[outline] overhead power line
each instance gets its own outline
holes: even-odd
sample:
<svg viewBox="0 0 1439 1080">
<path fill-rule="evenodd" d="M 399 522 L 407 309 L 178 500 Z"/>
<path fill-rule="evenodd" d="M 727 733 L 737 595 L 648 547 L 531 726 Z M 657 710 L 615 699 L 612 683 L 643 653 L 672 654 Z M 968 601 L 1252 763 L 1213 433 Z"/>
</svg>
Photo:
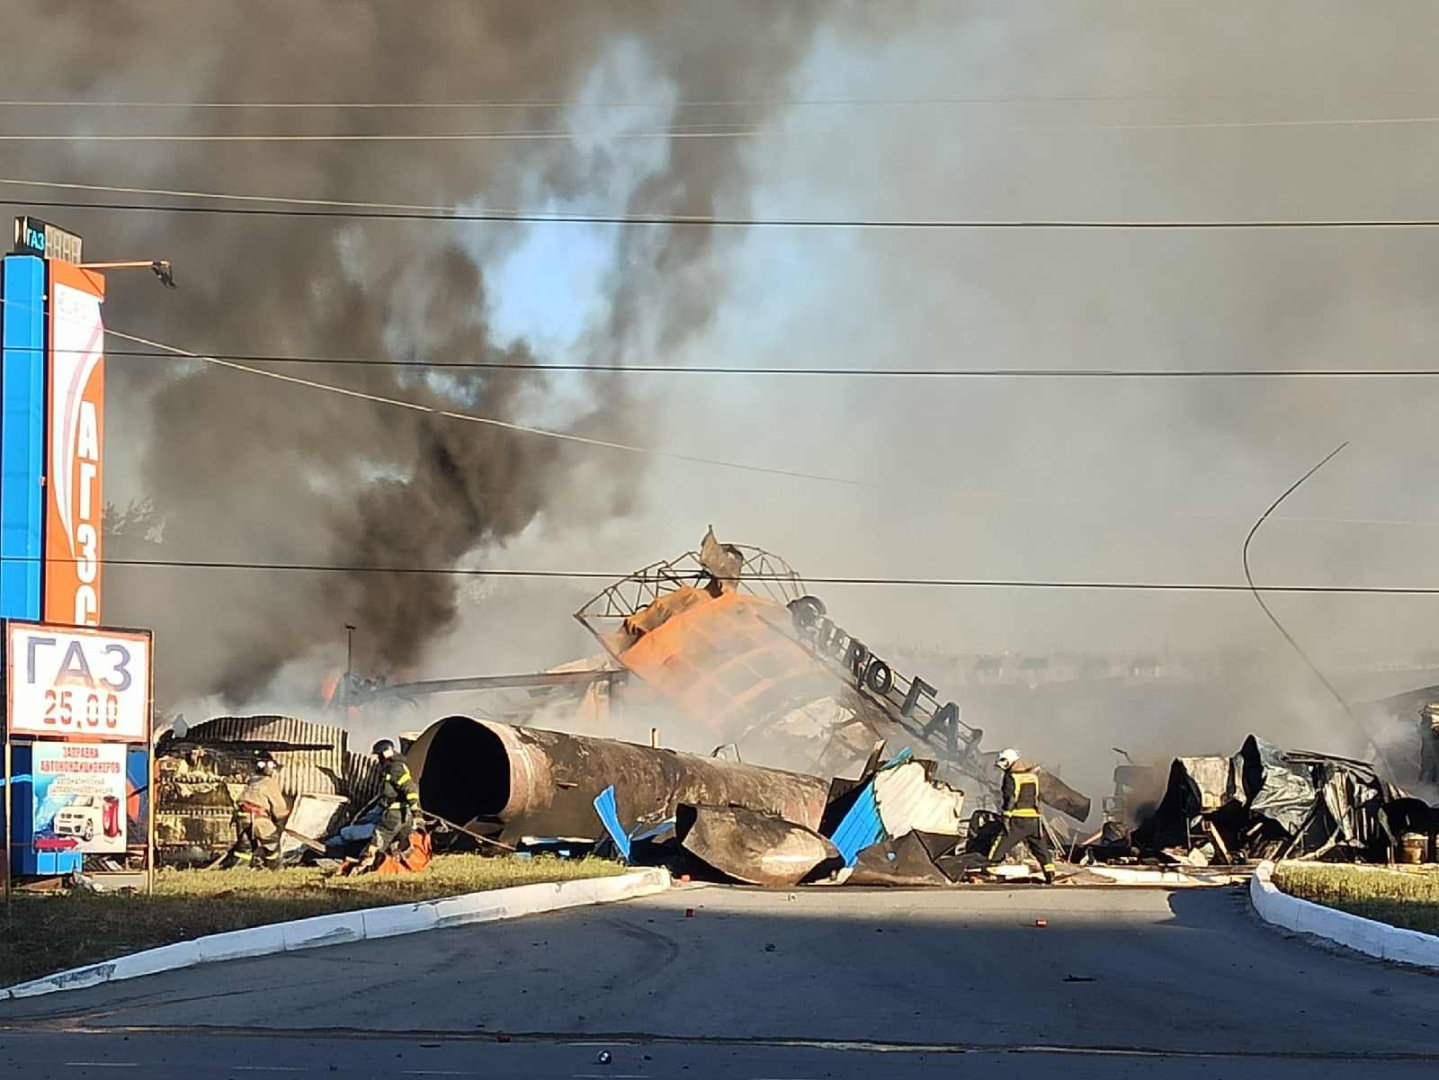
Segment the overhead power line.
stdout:
<svg viewBox="0 0 1439 1080">
<path fill-rule="evenodd" d="M 568 372 L 606 374 L 706 375 L 947 379 L 952 378 L 1007 379 L 1293 379 L 1430 378 L 1439 376 L 1439 368 L 1294 368 L 1226 368 L 1204 369 L 1155 368 L 974 368 L 772 367 L 746 365 L 604 364 L 561 362 L 393 360 L 389 358 L 252 353 L 209 352 L 202 355 L 166 346 L 143 349 L 105 349 L 104 355 L 110 359 L 200 360 L 330 367 L 337 366 L 446 371 Z M 88 355 L 88 350 L 44 349 L 56 355 L 72 353 Z M 131 336 L 107 331 L 128 341 Z M 0 307 L 8 302 L 0 297 Z"/>
<path fill-rule="evenodd" d="M 605 140 L 730 139 L 777 135 L 791 136 L 806 133 L 785 128 L 711 127 L 701 130 L 683 128 L 595 133 L 565 129 L 421 133 L 415 132 L 345 133 L 76 133 L 0 134 L 0 143 L 113 143 L 136 144 L 221 143 L 257 144 L 262 143 L 414 143 L 534 141 L 570 141 L 579 136 L 602 134 Z M 830 132 L 812 132 L 816 135 L 834 134 Z"/>
<path fill-rule="evenodd" d="M 475 422 L 492 424 L 532 434 L 687 461 L 863 487 L 875 486 L 858 480 L 780 470 L 734 462 L 672 454 L 647 448 L 587 439 L 569 434 L 511 424 L 507 422 L 455 413 L 447 413 L 416 403 L 369 394 L 351 389 L 282 375 L 233 363 L 239 354 L 201 354 L 157 344 L 157 348 L 165 348 L 167 352 L 124 350 L 117 354 L 145 358 L 180 359 L 211 363 L 347 396 L 417 411 L 435 412 L 456 419 L 465 418 Z M 1325 524 L 1432 527 L 1434 521 L 1426 519 L 1384 519 L 1368 518 L 1296 517 L 1285 521 Z M 1006 501 L 1036 502 L 1045 506 L 1065 505 L 1065 500 L 1015 499 L 1012 493 L 964 491 L 955 493 L 978 498 L 1000 498 Z M 1181 517 L 1216 518 L 1226 515 L 1182 512 Z M 107 335 L 127 340 L 146 340 L 107 329 Z M 114 357 L 118 352 L 106 349 L 106 357 Z M 0 298 L 0 306 L 13 302 Z"/>
<path fill-rule="evenodd" d="M 495 370 L 585 372 L 620 374 L 645 374 L 913 378 L 990 378 L 1091 379 L 1114 378 L 1162 379 L 1249 378 L 1273 379 L 1292 378 L 1425 378 L 1439 376 L 1439 368 L 1405 369 L 1390 368 L 1380 369 L 1225 369 L 1017 368 L 959 369 L 919 368 L 783 367 L 695 365 L 633 365 L 490 361 L 451 362 L 437 361 L 409 361 L 366 358 L 212 353 L 216 359 L 303 365 L 433 369 L 442 370 Z M 106 356 L 166 358 L 165 354 L 136 350 L 106 350 Z"/>
<path fill-rule="evenodd" d="M 349 573 L 510 578 L 539 578 L 618 581 L 631 576 L 632 571 L 619 572 L 541 569 L 500 569 L 465 567 L 424 567 L 397 565 L 349 565 L 211 560 L 105 559 L 101 563 L 112 567 L 322 573 Z M 800 575 L 806 584 L 913 587 L 1204 593 L 1251 593 L 1247 583 L 1147 582 L 1100 580 L 969 579 L 892 576 Z M 1265 585 L 1266 593 L 1325 595 L 1428 596 L 1439 595 L 1439 587 L 1376 586 Z M 786 575 L 744 574 L 744 581 L 791 581 Z"/>
<path fill-rule="evenodd" d="M 623 365 L 556 362 L 398 360 L 375 358 L 275 354 L 210 352 L 207 356 L 219 360 L 310 366 L 342 366 L 454 371 L 580 372 L 606 374 L 709 375 L 943 379 L 949 378 L 1128 379 L 1168 379 L 1247 378 L 1270 379 L 1307 378 L 1427 378 L 1439 376 L 1439 368 L 1327 369 L 1312 368 L 1298 369 L 1270 368 L 1255 369 L 1095 368 L 976 368 L 972 369 L 843 367 L 784 367 L 654 364 Z M 106 357 L 169 360 L 188 358 L 149 350 L 106 349 Z"/>
<path fill-rule="evenodd" d="M 860 487 L 872 486 L 860 480 L 750 464 L 667 451 L 540 428 L 480 415 L 449 410 L 412 401 L 375 394 L 248 366 L 107 328 L 105 335 L 171 354 L 233 370 L 269 378 L 283 383 L 456 421 L 479 424 L 527 435 L 615 451 L 742 471 Z"/>
<path fill-rule="evenodd" d="M 1160 94 L 1146 93 L 990 94 L 877 97 L 850 96 L 793 98 L 682 99 L 673 101 L 579 101 L 561 98 L 521 99 L 480 99 L 464 101 L 395 101 L 375 102 L 305 101 L 225 101 L 25 99 L 0 100 L 0 107 L 19 108 L 201 110 L 476 110 L 483 109 L 512 110 L 560 109 L 573 110 L 634 109 L 668 110 L 674 108 L 890 107 L 1092 102 L 1244 100 L 1250 103 L 1268 99 L 1248 93 L 1218 91 L 1209 93 Z M 1429 96 L 1429 91 L 1413 88 L 1372 88 L 1361 92 L 1379 96 Z"/>
<path fill-rule="evenodd" d="M 957 230 L 1196 231 L 1439 228 L 1439 218 L 1377 219 L 1185 219 L 1151 220 L 1096 219 L 1007 219 L 746 217 L 700 214 L 575 213 L 510 210 L 464 210 L 457 207 L 424 206 L 191 191 L 174 191 L 0 178 L 0 184 L 265 204 L 258 206 L 213 206 L 0 198 L 0 205 L 99 211 L 360 220 L 473 222 L 545 224 L 646 225 L 761 228 L 915 230 L 930 229 Z"/>
<path fill-rule="evenodd" d="M 421 132 L 417 131 L 327 132 L 0 132 L 0 143 L 55 143 L 170 144 L 205 143 L 254 144 L 523 142 L 534 141 L 565 141 L 581 138 L 612 140 L 788 138 L 832 138 L 850 131 L 850 127 L 800 127 L 733 122 L 671 123 L 644 130 L 597 130 L 578 127 Z M 1287 117 L 1268 119 L 1169 120 L 1113 122 L 982 123 L 966 131 L 1091 132 L 1146 132 L 1198 130 L 1419 126 L 1439 125 L 1439 114 L 1393 116 Z"/>
</svg>

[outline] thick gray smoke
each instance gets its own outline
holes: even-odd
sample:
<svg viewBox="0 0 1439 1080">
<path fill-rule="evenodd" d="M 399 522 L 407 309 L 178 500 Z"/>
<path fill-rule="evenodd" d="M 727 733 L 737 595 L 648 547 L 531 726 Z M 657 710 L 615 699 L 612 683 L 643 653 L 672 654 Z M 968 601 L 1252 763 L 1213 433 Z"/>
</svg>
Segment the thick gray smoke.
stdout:
<svg viewBox="0 0 1439 1080">
<path fill-rule="evenodd" d="M 582 4 L 406 3 L 257 2 L 216 7 L 186 1 L 97 4 L 36 2 L 6 4 L 3 38 L 20 43 L 0 74 L 0 98 L 119 101 L 552 102 L 633 97 L 662 107 L 609 113 L 546 107 L 462 110 L 10 110 L 8 130 L 291 134 L 583 129 L 573 138 L 487 142 L 12 145 L 5 150 L 5 175 L 186 190 L 220 190 L 322 199 L 699 214 L 747 207 L 740 143 L 717 139 L 699 157 L 677 140 L 607 137 L 664 130 L 672 119 L 665 100 L 778 99 L 816 24 L 817 5 Z M 412 413 L 201 365 L 115 357 L 110 364 L 112 489 L 142 446 L 141 477 L 127 486 L 154 510 L 111 539 L 111 557 L 446 568 L 529 532 L 578 530 L 631 508 L 638 466 L 624 455 L 580 456 L 549 440 Z M 495 336 L 485 269 L 524 239 L 524 228 L 64 211 L 40 212 L 84 233 L 95 257 L 165 256 L 177 265 L 182 291 L 171 295 L 116 274 L 109 303 L 110 325 L 204 352 L 522 365 L 520 370 L 427 374 L 419 368 L 312 366 L 277 369 L 371 393 L 505 419 L 531 419 L 559 408 L 567 430 L 608 439 L 634 439 L 639 406 L 621 380 L 552 382 L 530 370 L 532 347 Z M 107 621 L 156 627 L 164 698 L 215 691 L 238 703 L 262 691 L 285 664 L 343 640 L 342 624 L 359 624 L 357 666 L 391 670 L 409 665 L 456 620 L 456 583 L 446 576 L 113 568 L 107 584 Z M 644 339 L 674 349 L 711 322 L 721 268 L 710 228 L 621 230 L 584 347 L 588 360 L 617 364 Z"/>
<path fill-rule="evenodd" d="M 1432 380 L 1130 380 L 685 378 L 663 382 L 671 411 L 691 421 L 669 436 L 674 449 L 741 448 L 754 460 L 872 480 L 874 490 L 728 477 L 661 462 L 645 475 L 645 511 L 609 525 L 585 546 L 588 564 L 632 566 L 691 547 L 710 521 L 727 540 L 768 546 L 808 575 L 1243 583 L 1239 548 L 1250 525 L 1278 494 L 1343 439 L 1353 445 L 1284 505 L 1255 540 L 1252 563 L 1260 584 L 1433 585 L 1439 576 L 1433 507 L 1439 496 Z M 754 205 L 766 215 L 936 219 L 1212 220 L 1435 217 L 1437 79 L 1424 47 L 1439 31 L 1439 9 L 1418 4 L 1375 21 L 1372 5 L 1334 0 L 1272 4 L 989 0 L 906 5 L 883 42 L 821 37 L 792 83 L 796 99 L 875 103 L 795 106 L 784 114 L 785 135 L 753 143 Z M 1439 284 L 1433 230 L 1007 231 L 755 231 L 744 238 L 733 299 L 678 358 L 769 367 L 1016 368 L 1433 368 Z M 1037 692 L 996 693 L 970 710 L 993 746 L 1012 741 L 1095 795 L 1107 789 L 1116 745 L 1145 758 L 1234 750 L 1250 729 L 1284 745 L 1364 754 L 1364 740 L 1243 592 L 1222 594 L 815 585 L 837 619 L 876 647 L 960 657 L 952 676 L 936 658 L 919 669 L 958 697 L 979 656 L 1129 660 L 1150 657 L 1204 673 L 1203 683 L 1146 690 L 1060 683 Z M 1435 681 L 1433 597 L 1274 595 L 1269 602 L 1326 673 L 1356 702 Z"/>
</svg>

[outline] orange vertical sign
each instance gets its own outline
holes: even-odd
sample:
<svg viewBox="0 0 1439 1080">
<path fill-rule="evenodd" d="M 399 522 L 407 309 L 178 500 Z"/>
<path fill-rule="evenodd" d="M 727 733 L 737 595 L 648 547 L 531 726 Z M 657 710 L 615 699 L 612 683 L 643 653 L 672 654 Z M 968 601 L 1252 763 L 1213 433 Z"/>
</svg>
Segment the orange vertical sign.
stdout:
<svg viewBox="0 0 1439 1080">
<path fill-rule="evenodd" d="M 49 260 L 49 338 L 46 441 L 46 505 L 43 619 L 48 622 L 88 626 L 101 625 L 101 556 L 104 390 L 103 276 L 60 260 Z"/>
</svg>

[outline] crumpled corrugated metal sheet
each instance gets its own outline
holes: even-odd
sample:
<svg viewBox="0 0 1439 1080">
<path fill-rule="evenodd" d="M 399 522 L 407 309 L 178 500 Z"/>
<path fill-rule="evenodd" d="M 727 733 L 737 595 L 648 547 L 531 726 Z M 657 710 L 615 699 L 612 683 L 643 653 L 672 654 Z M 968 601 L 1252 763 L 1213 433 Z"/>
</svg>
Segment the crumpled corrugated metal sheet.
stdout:
<svg viewBox="0 0 1439 1080">
<path fill-rule="evenodd" d="M 881 770 L 873 779 L 874 796 L 881 822 L 889 837 L 900 837 L 913 830 L 957 836 L 962 823 L 963 793 L 941 783 L 929 779 L 924 765 L 911 759 L 894 768 Z"/>
<path fill-rule="evenodd" d="M 937 867 L 930 852 L 917 832 L 911 831 L 900 838 L 870 846 L 860 853 L 847 882 L 854 885 L 917 886 L 948 886 L 952 880 Z"/>
<path fill-rule="evenodd" d="M 1316 788 L 1307 767 L 1290 765 L 1281 749 L 1250 734 L 1232 760 L 1232 785 L 1241 786 L 1246 803 L 1250 812 L 1270 818 L 1291 834 L 1302 827 L 1314 807 Z"/>
<path fill-rule="evenodd" d="M 860 851 L 885 839 L 886 833 L 875 796 L 875 785 L 873 777 L 863 787 L 830 838 L 844 860 L 846 866 L 853 866 Z M 897 768 L 912 757 L 910 749 L 905 747 L 875 775 Z"/>
<path fill-rule="evenodd" d="M 682 805 L 676 810 L 676 835 L 682 847 L 700 861 L 739 881 L 771 887 L 790 887 L 798 884 L 820 864 L 838 859 L 835 847 L 817 832 L 774 815 L 755 812 L 736 807 Z"/>
<path fill-rule="evenodd" d="M 354 808 L 359 809 L 373 799 L 379 794 L 384 778 L 384 765 L 372 754 L 347 751 L 345 755 L 345 764 L 344 777 L 347 793 Z"/>
<path fill-rule="evenodd" d="M 283 792 L 290 797 L 303 793 L 347 794 L 346 731 L 338 726 L 316 724 L 291 717 L 275 715 L 218 717 L 189 727 L 177 742 L 207 745 L 232 745 L 238 750 L 250 745 L 268 751 L 283 767 L 279 775 Z M 163 743 L 157 750 L 164 752 Z"/>
<path fill-rule="evenodd" d="M 1194 801 L 1192 808 L 1193 812 L 1206 813 L 1216 810 L 1227 803 L 1241 798 L 1233 778 L 1233 766 L 1230 758 L 1217 756 L 1188 756 L 1175 758 L 1175 767 L 1179 769 L 1188 783 L 1189 791 Z"/>
</svg>

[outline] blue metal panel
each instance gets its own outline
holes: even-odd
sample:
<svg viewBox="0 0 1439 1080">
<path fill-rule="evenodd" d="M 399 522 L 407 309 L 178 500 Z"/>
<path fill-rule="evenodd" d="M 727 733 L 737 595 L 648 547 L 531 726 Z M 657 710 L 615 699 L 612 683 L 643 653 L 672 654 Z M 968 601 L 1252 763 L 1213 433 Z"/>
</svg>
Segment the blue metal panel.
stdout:
<svg viewBox="0 0 1439 1080">
<path fill-rule="evenodd" d="M 45 377 L 44 262 L 31 256 L 4 257 L 0 281 L 4 303 L 0 305 L 0 432 L 0 616 L 35 620 L 41 616 L 42 527 L 44 506 L 41 479 L 44 460 Z"/>
<path fill-rule="evenodd" d="M 8 256 L 0 267 L 0 400 L 0 616 L 34 620 L 40 618 L 42 549 L 45 386 L 44 261 L 31 256 Z M 0 800 L 0 815 L 8 804 L 14 815 L 12 866 L 17 875 L 64 873 L 79 869 L 81 856 L 74 853 L 37 853 L 33 851 L 29 746 L 16 745 L 12 755 L 15 782 L 9 800 Z"/>
<path fill-rule="evenodd" d="M 147 782 L 148 763 L 148 755 L 145 747 L 132 745 L 127 754 L 126 763 L 127 796 L 126 805 L 128 843 L 132 845 L 148 843 L 149 786 Z M 138 817 L 135 821 L 135 827 L 130 827 L 129 811 L 131 798 L 136 797 L 134 793 L 138 793 Z"/>
<path fill-rule="evenodd" d="M 629 836 L 618 818 L 615 789 L 611 784 L 593 800 L 593 804 L 602 823 L 623 859 L 628 862 L 631 852 L 631 844 Z"/>
<path fill-rule="evenodd" d="M 860 851 L 887 838 L 875 797 L 873 779 L 865 786 L 830 838 L 848 866 L 854 866 Z M 892 768 L 911 758 L 911 750 L 906 747 L 885 765 L 885 769 Z"/>
<path fill-rule="evenodd" d="M 36 852 L 33 848 L 33 793 L 31 777 L 32 752 L 29 744 L 16 743 L 12 750 L 12 776 L 14 791 L 15 826 L 12 838 L 13 870 L 16 875 L 61 875 L 79 871 L 82 866 L 83 855 L 77 852 Z"/>
</svg>

